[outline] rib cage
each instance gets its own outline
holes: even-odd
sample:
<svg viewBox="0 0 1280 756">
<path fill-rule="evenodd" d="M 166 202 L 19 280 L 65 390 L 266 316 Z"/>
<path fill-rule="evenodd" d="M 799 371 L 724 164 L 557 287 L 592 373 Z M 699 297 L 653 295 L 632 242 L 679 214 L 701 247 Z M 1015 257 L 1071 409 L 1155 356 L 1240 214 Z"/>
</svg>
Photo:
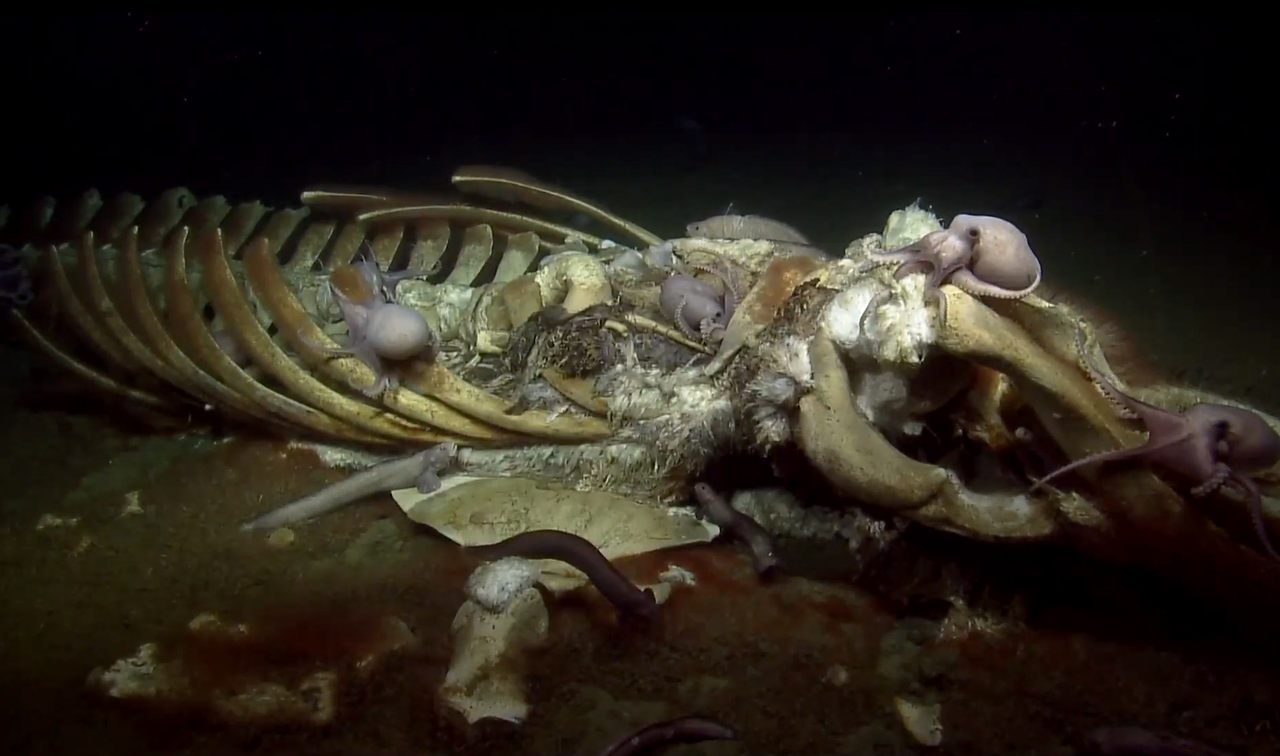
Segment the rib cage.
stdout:
<svg viewBox="0 0 1280 756">
<path fill-rule="evenodd" d="M 316 190 L 303 193 L 304 207 L 273 209 L 255 201 L 232 205 L 222 196 L 198 198 L 185 188 L 174 188 L 149 203 L 125 193 L 104 201 L 94 189 L 69 204 L 46 198 L 16 217 L 0 211 L 0 234 L 34 261 L 40 285 L 35 308 L 11 314 L 18 331 L 40 352 L 102 390 L 151 410 L 218 417 L 288 435 L 308 435 L 368 446 L 409 446 L 449 440 L 478 447 L 537 441 L 574 442 L 606 438 L 611 430 L 604 418 L 575 415 L 554 417 L 537 410 L 507 415 L 508 401 L 464 381 L 440 361 L 412 363 L 404 372 L 402 386 L 373 401 L 350 386 L 371 381 L 372 372 L 355 358 L 324 359 L 319 348 L 333 345 L 311 315 L 329 274 L 342 272 L 366 243 L 384 270 L 434 270 L 429 282 L 475 286 L 513 283 L 530 272 L 540 257 L 575 239 L 597 252 L 603 239 L 557 223 L 505 209 L 501 204 L 366 190 Z M 511 170 L 476 167 L 455 173 L 455 187 L 488 200 L 516 198 L 546 209 L 586 213 L 610 231 L 647 245 L 660 238 L 573 196 Z M 243 369 L 217 342 L 228 337 L 249 356 Z"/>
</svg>

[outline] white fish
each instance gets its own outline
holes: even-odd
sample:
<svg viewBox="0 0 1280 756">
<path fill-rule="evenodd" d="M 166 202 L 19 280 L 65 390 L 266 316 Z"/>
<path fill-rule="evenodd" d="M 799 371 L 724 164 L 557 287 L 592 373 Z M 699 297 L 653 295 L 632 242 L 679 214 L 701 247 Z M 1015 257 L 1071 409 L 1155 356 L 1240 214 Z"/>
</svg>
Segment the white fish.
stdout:
<svg viewBox="0 0 1280 756">
<path fill-rule="evenodd" d="M 757 215 L 717 215 L 687 225 L 686 230 L 689 237 L 696 238 L 739 239 L 754 239 L 785 242 L 803 245 L 811 245 L 809 239 L 796 229 L 787 224 L 777 220 Z"/>
</svg>

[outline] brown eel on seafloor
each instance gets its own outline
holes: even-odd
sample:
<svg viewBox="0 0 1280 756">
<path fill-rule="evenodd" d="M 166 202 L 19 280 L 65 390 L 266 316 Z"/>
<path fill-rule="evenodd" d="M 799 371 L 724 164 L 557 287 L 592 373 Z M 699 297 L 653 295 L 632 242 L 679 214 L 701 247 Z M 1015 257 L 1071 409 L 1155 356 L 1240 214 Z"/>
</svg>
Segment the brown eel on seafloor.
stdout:
<svg viewBox="0 0 1280 756">
<path fill-rule="evenodd" d="M 493 544 L 467 547 L 467 551 L 487 561 L 513 556 L 531 559 L 553 559 L 567 563 L 585 573 L 600 592 L 623 613 L 649 619 L 656 613 L 657 603 L 653 593 L 649 588 L 640 589 L 624 575 L 589 541 L 575 534 L 550 529 L 528 531 Z"/>
</svg>

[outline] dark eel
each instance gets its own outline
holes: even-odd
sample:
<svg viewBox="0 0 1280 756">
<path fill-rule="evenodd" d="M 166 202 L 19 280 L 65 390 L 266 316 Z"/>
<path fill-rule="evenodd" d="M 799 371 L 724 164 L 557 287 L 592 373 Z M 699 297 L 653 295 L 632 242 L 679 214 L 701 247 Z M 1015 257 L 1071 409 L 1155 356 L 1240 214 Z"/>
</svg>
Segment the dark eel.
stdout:
<svg viewBox="0 0 1280 756">
<path fill-rule="evenodd" d="M 733 729 L 714 720 L 692 716 L 688 716 L 651 724 L 615 742 L 600 752 L 600 756 L 633 756 L 661 747 L 680 744 L 689 744 L 712 740 L 737 740 L 737 734 Z"/>
<path fill-rule="evenodd" d="M 567 563 L 585 573 L 599 592 L 603 595 L 623 613 L 649 619 L 657 613 L 657 602 L 651 589 L 639 589 L 624 575 L 589 541 L 572 533 L 548 529 L 528 531 L 493 544 L 468 547 L 467 551 L 487 561 L 513 556 L 531 559 L 553 559 Z"/>
<path fill-rule="evenodd" d="M 777 559 L 774 553 L 772 539 L 769 533 L 754 520 L 733 508 L 726 499 L 714 490 L 709 484 L 701 482 L 694 485 L 693 493 L 709 519 L 715 524 L 749 547 L 757 574 L 763 577 L 771 575 L 777 565 Z"/>
</svg>

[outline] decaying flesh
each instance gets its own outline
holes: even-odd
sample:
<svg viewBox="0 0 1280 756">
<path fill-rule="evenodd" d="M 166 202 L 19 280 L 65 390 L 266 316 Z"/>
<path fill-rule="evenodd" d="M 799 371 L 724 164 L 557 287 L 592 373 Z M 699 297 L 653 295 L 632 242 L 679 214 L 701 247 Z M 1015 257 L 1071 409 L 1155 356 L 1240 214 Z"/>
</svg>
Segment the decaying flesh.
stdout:
<svg viewBox="0 0 1280 756">
<path fill-rule="evenodd" d="M 702 469 L 728 451 L 761 453 L 794 444 L 845 500 L 976 539 L 1068 539 L 1128 554 L 1126 538 L 1166 544 L 1168 552 L 1207 560 L 1228 582 L 1276 586 L 1275 578 L 1153 475 L 1108 473 L 1105 507 L 1094 496 L 1054 488 L 977 490 L 950 468 L 914 457 L 902 441 L 923 426 L 945 438 L 957 428 L 946 398 L 959 397 L 972 406 L 995 406 L 960 379 L 939 387 L 927 362 L 938 353 L 1000 377 L 1005 404 L 1031 414 L 1030 427 L 997 427 L 1009 418 L 991 411 L 969 440 L 992 445 L 993 460 L 1026 443 L 1071 459 L 1135 444 L 1135 430 L 1119 420 L 1077 366 L 1068 310 L 1047 305 L 1033 296 L 1042 272 L 1024 235 L 1003 219 L 962 215 L 891 245 L 892 252 L 833 260 L 788 254 L 795 239 L 736 238 L 738 221 L 668 240 L 602 211 L 595 215 L 621 242 L 506 209 L 392 192 L 307 192 L 305 211 L 238 205 L 176 189 L 151 205 L 128 199 L 110 205 L 90 193 L 67 209 L 36 214 L 34 240 L 13 245 L 25 263 L 39 261 L 52 298 L 83 355 L 34 315 L 41 299 L 12 312 L 18 332 L 49 358 L 97 386 L 154 411 L 191 416 L 194 408 L 284 435 L 311 435 L 350 445 L 412 450 L 452 441 L 463 451 L 484 451 L 486 474 L 544 475 L 577 485 L 624 489 L 652 502 L 684 501 Z M 418 313 L 441 344 L 435 359 L 409 359 L 394 388 L 370 360 L 317 360 L 317 349 L 330 350 L 318 293 L 343 275 L 335 288 L 354 351 L 381 307 L 399 306 Z M 501 195 L 582 211 L 582 200 L 521 174 L 471 168 L 455 177 L 474 196 Z M 689 318 L 662 303 L 661 279 L 687 274 L 713 289 L 724 309 Z M 1261 486 L 1275 474 L 1234 456 L 1242 447 L 1228 435 L 1201 447 Z M 716 351 L 679 330 L 706 325 L 722 338 Z M 428 269 L 449 251 L 450 267 L 427 283 L 403 272 Z M 604 263 L 605 251 L 627 245 L 636 252 L 624 266 Z M 1217 468 L 1193 481 L 1201 488 L 1235 479 Z M 1137 552 L 1177 571 L 1179 561 L 1152 548 Z M 528 349 L 518 371 L 503 359 L 515 344 Z M 369 270 L 350 263 L 365 245 L 378 263 Z M 931 297 L 947 310 L 943 319 L 920 317 Z M 659 278 L 630 275 L 631 263 L 665 271 Z M 535 316 L 555 306 L 572 316 L 558 323 Z M 742 271 L 740 290 L 712 269 Z M 390 389 L 372 397 L 349 389 L 352 375 L 361 387 Z M 556 397 L 566 398 L 560 406 L 542 406 L 527 397 Z M 894 273 L 874 266 L 883 261 L 900 264 Z M 882 238 L 859 249 L 883 250 Z"/>
</svg>

